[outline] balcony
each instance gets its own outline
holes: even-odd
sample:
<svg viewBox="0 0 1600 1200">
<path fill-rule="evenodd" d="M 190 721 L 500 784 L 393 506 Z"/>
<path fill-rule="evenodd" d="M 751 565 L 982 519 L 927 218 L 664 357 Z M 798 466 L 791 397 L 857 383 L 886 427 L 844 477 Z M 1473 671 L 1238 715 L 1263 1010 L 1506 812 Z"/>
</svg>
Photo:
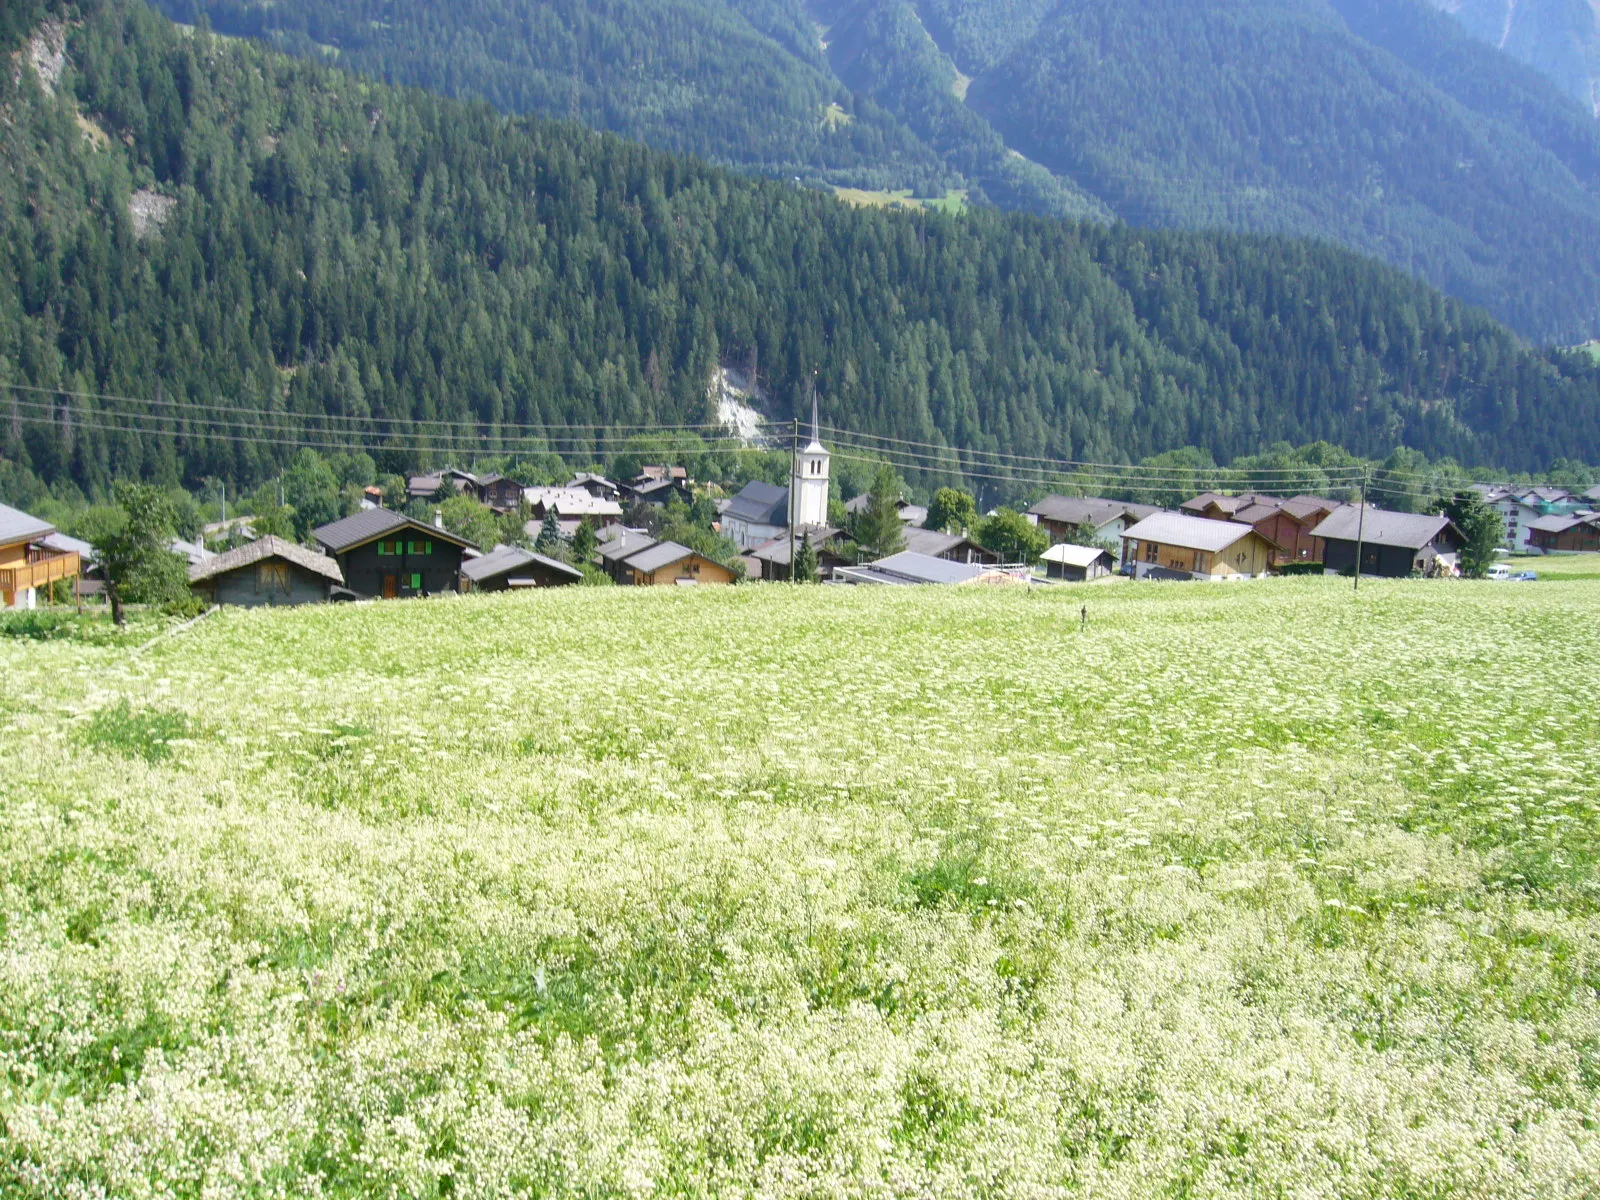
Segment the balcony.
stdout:
<svg viewBox="0 0 1600 1200">
<path fill-rule="evenodd" d="M 30 548 L 27 561 L 14 563 L 0 568 L 0 593 L 5 593 L 8 597 L 29 589 L 43 588 L 59 580 L 74 578 L 81 574 L 81 556 L 76 552 L 57 552 Z"/>
</svg>

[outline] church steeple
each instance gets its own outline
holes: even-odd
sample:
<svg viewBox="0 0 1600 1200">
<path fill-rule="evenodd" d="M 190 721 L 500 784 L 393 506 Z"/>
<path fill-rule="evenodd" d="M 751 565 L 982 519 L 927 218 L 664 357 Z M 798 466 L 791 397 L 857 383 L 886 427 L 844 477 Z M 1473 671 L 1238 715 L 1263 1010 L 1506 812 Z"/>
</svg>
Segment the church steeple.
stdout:
<svg viewBox="0 0 1600 1200">
<path fill-rule="evenodd" d="M 811 440 L 796 457 L 794 476 L 791 482 L 790 523 L 796 528 L 825 526 L 827 522 L 830 487 L 830 452 L 820 443 L 820 418 L 818 398 L 813 387 L 812 398 Z"/>
</svg>

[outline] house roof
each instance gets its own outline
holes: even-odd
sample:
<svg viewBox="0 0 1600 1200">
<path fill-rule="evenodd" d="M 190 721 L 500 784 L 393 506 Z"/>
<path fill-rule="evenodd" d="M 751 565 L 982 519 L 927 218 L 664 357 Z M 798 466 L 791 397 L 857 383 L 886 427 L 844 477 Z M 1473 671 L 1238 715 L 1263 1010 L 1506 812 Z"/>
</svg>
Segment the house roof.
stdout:
<svg viewBox="0 0 1600 1200">
<path fill-rule="evenodd" d="M 1253 525 L 1261 521 L 1269 519 L 1284 511 L 1284 506 L 1255 503 L 1241 508 L 1231 514 L 1230 520 L 1239 523 Z"/>
<path fill-rule="evenodd" d="M 584 472 L 575 475 L 566 486 L 570 488 L 577 488 L 590 483 L 602 485 L 610 490 L 617 490 L 618 485 L 607 477 L 596 473 Z"/>
<path fill-rule="evenodd" d="M 93 560 L 96 555 L 93 546 L 88 542 L 56 532 L 50 534 L 43 539 L 41 544 L 58 552 L 77 553 L 87 561 Z"/>
<path fill-rule="evenodd" d="M 1178 513 L 1161 512 L 1145 518 L 1123 532 L 1124 538 L 1216 553 L 1249 536 L 1261 537 L 1250 526 L 1227 520 L 1215 520 Z"/>
<path fill-rule="evenodd" d="M 1104 548 L 1063 543 L 1051 547 L 1041 557 L 1042 561 L 1078 567 L 1089 567 L 1103 558 L 1109 560 L 1112 556 Z"/>
<path fill-rule="evenodd" d="M 790 561 L 790 538 L 786 533 L 769 540 L 751 550 L 747 557 L 763 562 L 787 566 Z M 809 535 L 813 549 L 820 549 L 842 536 L 842 530 L 827 526 L 800 527 L 795 532 L 794 546 L 797 554 L 805 536 Z"/>
<path fill-rule="evenodd" d="M 256 540 L 192 565 L 189 572 L 190 583 L 198 582 L 274 558 L 283 559 L 338 585 L 344 582 L 342 571 L 335 560 L 327 556 L 272 535 L 267 535 Z"/>
<path fill-rule="evenodd" d="M 1313 530 L 1313 536 L 1329 540 L 1355 541 L 1359 539 L 1368 544 L 1417 550 L 1428 545 L 1445 530 L 1455 528 L 1449 518 L 1439 515 L 1398 513 L 1367 506 L 1364 522 L 1360 506 L 1345 505 L 1336 510 Z"/>
<path fill-rule="evenodd" d="M 312 531 L 312 538 L 333 553 L 341 553 L 392 532 L 408 527 L 427 534 L 431 538 L 447 541 L 465 548 L 478 549 L 473 544 L 443 529 L 417 521 L 389 509 L 375 508 L 326 524 Z"/>
<path fill-rule="evenodd" d="M 1308 495 L 1300 495 L 1283 502 L 1281 510 L 1301 521 L 1320 513 L 1330 513 L 1341 506 L 1340 502 L 1326 498 Z"/>
<path fill-rule="evenodd" d="M 734 497 L 723 515 L 727 518 L 742 520 L 750 524 L 785 525 L 788 519 L 789 489 L 761 481 L 751 481 Z"/>
<path fill-rule="evenodd" d="M 1129 516 L 1131 506 L 1122 502 L 1095 497 L 1072 497 L 1050 494 L 1027 510 L 1028 514 L 1042 519 L 1075 525 L 1090 525 L 1097 529 Z"/>
<path fill-rule="evenodd" d="M 23 542 L 37 541 L 55 532 L 55 527 L 47 522 L 4 504 L 0 504 L 0 545 L 12 545 Z"/>
<path fill-rule="evenodd" d="M 564 488 L 525 488 L 522 496 L 528 504 L 535 506 L 554 507 L 559 514 L 571 516 L 621 516 L 622 508 L 616 501 L 597 497 L 580 488 L 568 487 Z"/>
<path fill-rule="evenodd" d="M 541 565 L 559 574 L 565 575 L 575 580 L 582 580 L 582 571 L 568 564 L 533 551 L 514 546 L 500 545 L 489 553 L 465 563 L 461 570 L 461 574 L 475 584 L 499 577 L 535 564 Z"/>
<path fill-rule="evenodd" d="M 1215 492 L 1206 492 L 1178 506 L 1184 512 L 1197 514 L 1214 505 L 1223 512 L 1231 516 L 1241 510 L 1257 505 L 1265 505 L 1275 508 L 1279 507 L 1284 503 L 1280 498 L 1266 494 L 1251 492 L 1242 493 L 1236 496 L 1230 496 Z"/>
<path fill-rule="evenodd" d="M 671 541 L 654 544 L 625 559 L 625 565 L 635 570 L 650 573 L 673 565 L 696 554 L 693 550 Z"/>
<path fill-rule="evenodd" d="M 1587 524 L 1600 524 L 1600 517 L 1593 514 L 1574 514 L 1543 517 L 1527 522 L 1526 529 L 1559 534 Z"/>
<path fill-rule="evenodd" d="M 656 539 L 641 531 L 624 529 L 621 533 L 599 544 L 597 551 L 599 557 L 608 562 L 622 561 L 657 544 Z"/>
<path fill-rule="evenodd" d="M 866 565 L 871 573 L 888 576 L 903 582 L 917 584 L 956 584 L 969 582 L 993 569 L 980 564 L 959 563 L 913 551 L 904 551 Z"/>
<path fill-rule="evenodd" d="M 1583 499 L 1600 502 L 1600 484 L 1583 493 Z"/>
</svg>

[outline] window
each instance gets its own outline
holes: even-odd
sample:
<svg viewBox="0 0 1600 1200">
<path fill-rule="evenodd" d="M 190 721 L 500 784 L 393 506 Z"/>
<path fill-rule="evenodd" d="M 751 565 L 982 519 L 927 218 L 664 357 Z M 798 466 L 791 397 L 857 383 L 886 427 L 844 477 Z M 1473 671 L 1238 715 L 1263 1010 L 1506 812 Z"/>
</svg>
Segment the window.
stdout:
<svg viewBox="0 0 1600 1200">
<path fill-rule="evenodd" d="M 280 592 L 288 595 L 291 590 L 290 564 L 283 562 L 264 562 L 257 565 L 256 587 L 257 593 L 267 593 Z"/>
<path fill-rule="evenodd" d="M 1159 559 L 1160 548 L 1159 544 L 1151 542 L 1145 544 L 1145 561 L 1149 563 L 1157 563 Z"/>
</svg>

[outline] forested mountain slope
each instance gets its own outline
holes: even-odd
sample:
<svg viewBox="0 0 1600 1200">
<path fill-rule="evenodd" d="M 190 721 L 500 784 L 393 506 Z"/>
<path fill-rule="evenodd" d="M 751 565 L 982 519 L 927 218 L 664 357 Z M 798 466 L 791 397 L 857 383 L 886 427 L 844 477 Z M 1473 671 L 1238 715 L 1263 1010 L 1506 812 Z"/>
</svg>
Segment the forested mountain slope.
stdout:
<svg viewBox="0 0 1600 1200">
<path fill-rule="evenodd" d="M 1571 250 L 1600 238 L 1600 128 L 1551 81 L 1471 36 L 1427 0 L 603 0 L 157 0 L 166 13 L 376 75 L 447 94 L 483 97 L 505 110 L 569 117 L 669 148 L 808 184 L 911 190 L 922 197 L 965 188 L 975 203 L 1060 215 L 1121 218 L 1136 224 L 1320 236 L 1383 258 L 1489 310 L 1535 341 L 1577 342 L 1600 334 L 1600 261 Z M 1521 0 L 1516 13 L 1560 3 L 1587 10 L 1590 0 Z"/>
<path fill-rule="evenodd" d="M 1600 116 L 1600 0 L 1430 0 L 1434 5 L 1456 16 L 1473 35 L 1531 65 L 1560 86 L 1571 97 Z"/>
<path fill-rule="evenodd" d="M 1495 321 L 1393 270 L 1332 247 L 1285 239 L 1141 231 L 984 211 L 963 217 L 856 210 L 810 190 L 745 177 L 566 124 L 506 119 L 486 106 L 397 91 L 346 73 L 177 29 L 138 2 L 89 0 L 69 8 L 66 53 L 52 91 L 20 54 L 0 82 L 0 346 L 0 383 L 160 399 L 169 424 L 137 432 L 97 400 L 12 390 L 0 430 L 0 450 L 46 476 L 98 487 L 114 472 L 251 483 L 273 472 L 288 448 L 213 428 L 181 404 L 212 403 L 342 417 L 368 442 L 433 419 L 495 437 L 515 423 L 640 424 L 708 418 L 707 381 L 720 361 L 754 366 L 780 406 L 800 396 L 813 369 L 837 425 L 916 441 L 1111 462 L 1194 443 L 1228 460 L 1276 441 L 1328 440 L 1379 455 L 1401 443 L 1468 462 L 1540 469 L 1559 456 L 1600 460 L 1600 372 L 1587 356 L 1532 353 Z M 7 6 L 8 51 L 29 25 Z M 54 4 L 24 0 L 33 23 Z"/>
</svg>

